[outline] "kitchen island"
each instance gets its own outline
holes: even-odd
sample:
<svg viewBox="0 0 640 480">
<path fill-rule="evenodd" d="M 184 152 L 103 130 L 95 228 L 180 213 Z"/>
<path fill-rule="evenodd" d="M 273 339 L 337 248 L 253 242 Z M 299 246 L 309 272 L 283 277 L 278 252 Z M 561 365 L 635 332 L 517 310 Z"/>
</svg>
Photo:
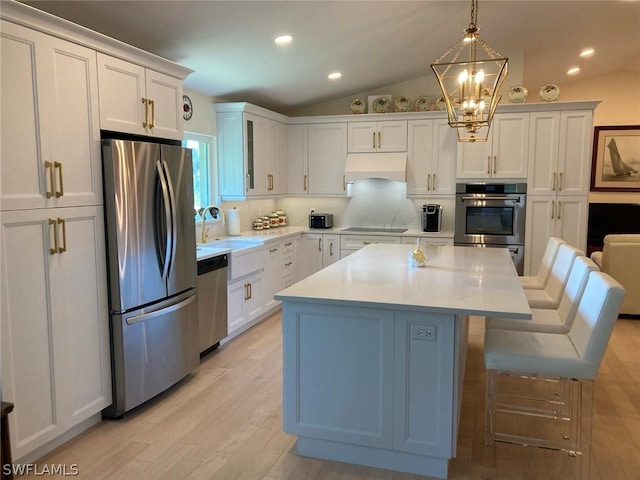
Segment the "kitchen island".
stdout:
<svg viewBox="0 0 640 480">
<path fill-rule="evenodd" d="M 531 313 L 507 249 L 441 246 L 424 248 L 429 259 L 425 268 L 408 267 L 407 256 L 410 246 L 377 244 L 368 246 L 277 294 L 276 298 L 282 301 L 284 401 L 283 422 L 285 432 L 297 435 L 297 452 L 301 455 L 446 478 L 449 459 L 455 456 L 460 412 L 469 316 L 476 315 L 530 319 Z"/>
</svg>

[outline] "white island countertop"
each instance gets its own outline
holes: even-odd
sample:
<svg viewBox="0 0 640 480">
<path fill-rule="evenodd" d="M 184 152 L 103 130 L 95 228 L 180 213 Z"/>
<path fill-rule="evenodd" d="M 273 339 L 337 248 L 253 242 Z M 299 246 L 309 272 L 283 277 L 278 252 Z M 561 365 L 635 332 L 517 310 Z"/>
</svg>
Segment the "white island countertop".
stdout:
<svg viewBox="0 0 640 480">
<path fill-rule="evenodd" d="M 428 259 L 426 267 L 409 267 L 407 257 L 413 246 L 401 245 L 372 244 L 280 292 L 274 298 L 280 300 L 400 309 L 418 309 L 428 312 L 436 312 L 530 319 L 531 311 L 517 276 L 514 265 L 506 248 L 489 248 L 438 246 L 428 246 L 424 249 Z"/>
</svg>

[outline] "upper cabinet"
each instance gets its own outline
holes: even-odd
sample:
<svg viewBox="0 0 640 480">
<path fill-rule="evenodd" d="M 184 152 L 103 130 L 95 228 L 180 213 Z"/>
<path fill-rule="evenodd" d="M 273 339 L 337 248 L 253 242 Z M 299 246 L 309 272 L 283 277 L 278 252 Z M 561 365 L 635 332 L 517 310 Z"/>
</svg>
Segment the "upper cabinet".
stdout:
<svg viewBox="0 0 640 480">
<path fill-rule="evenodd" d="M 490 138 L 485 142 L 460 142 L 457 151 L 457 178 L 526 178 L 529 138 L 529 113 L 501 113 L 495 115 L 490 130 Z"/>
<path fill-rule="evenodd" d="M 398 121 L 358 122 L 350 122 L 348 125 L 348 153 L 392 152 L 403 152 L 407 151 L 407 121 Z"/>
<path fill-rule="evenodd" d="M 297 125 L 288 125 L 287 129 L 288 151 L 287 149 L 288 165 L 288 194 L 298 196 L 307 195 L 309 182 L 308 171 L 308 125 L 303 124 Z"/>
<path fill-rule="evenodd" d="M 426 120 L 409 120 L 408 126 L 407 195 L 455 194 L 457 137 L 455 130 L 449 126 L 446 119 Z"/>
<path fill-rule="evenodd" d="M 222 198 L 228 200 L 249 197 L 266 197 L 287 193 L 288 174 L 287 169 L 287 127 L 284 121 L 280 121 L 280 115 L 246 103 L 231 103 L 229 104 L 216 104 L 218 139 L 218 152 L 220 176 L 220 187 Z"/>
<path fill-rule="evenodd" d="M 109 56 L 98 53 L 98 76 L 100 88 L 100 129 L 162 138 L 182 140 L 183 134 L 182 105 L 182 80 Z"/>
<path fill-rule="evenodd" d="M 530 121 L 531 137 L 529 149 L 528 188 L 528 193 L 535 195 L 587 195 L 589 191 L 592 145 L 592 134 L 593 110 L 583 110 L 538 112 L 532 112 Z"/>
<path fill-rule="evenodd" d="M 347 123 L 321 123 L 308 125 L 308 169 L 309 181 L 308 194 L 313 195 L 346 195 L 345 167 L 347 151 Z"/>
<path fill-rule="evenodd" d="M 1 100 L 2 127 L 1 158 L 2 179 L 0 210 L 44 208 L 102 204 L 101 169 L 98 92 L 95 51 L 3 20 L 0 33 L 2 55 Z"/>
</svg>

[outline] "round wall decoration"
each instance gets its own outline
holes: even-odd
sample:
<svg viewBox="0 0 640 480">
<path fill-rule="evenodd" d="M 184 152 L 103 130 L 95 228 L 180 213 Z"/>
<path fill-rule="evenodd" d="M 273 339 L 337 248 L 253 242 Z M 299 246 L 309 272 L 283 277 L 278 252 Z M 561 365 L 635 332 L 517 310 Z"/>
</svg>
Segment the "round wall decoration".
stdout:
<svg viewBox="0 0 640 480">
<path fill-rule="evenodd" d="M 190 120 L 193 114 L 193 107 L 191 99 L 187 95 L 183 95 L 183 119 L 188 121 L 189 120 Z"/>
</svg>

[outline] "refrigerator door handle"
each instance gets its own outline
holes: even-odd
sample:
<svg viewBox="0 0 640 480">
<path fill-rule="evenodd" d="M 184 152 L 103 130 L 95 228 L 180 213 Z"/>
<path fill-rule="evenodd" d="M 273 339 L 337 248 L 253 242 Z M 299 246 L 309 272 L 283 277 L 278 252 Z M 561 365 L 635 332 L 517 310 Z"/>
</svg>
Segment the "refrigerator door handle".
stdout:
<svg viewBox="0 0 640 480">
<path fill-rule="evenodd" d="M 161 159 L 162 165 L 165 175 L 165 180 L 167 185 L 169 197 L 170 211 L 169 209 L 170 221 L 171 221 L 170 226 L 167 230 L 167 234 L 168 248 L 170 252 L 170 257 L 167 273 L 168 275 L 173 267 L 176 255 L 177 241 L 177 211 L 176 213 L 177 203 L 173 187 L 173 183 L 168 165 L 164 159 Z"/>
<path fill-rule="evenodd" d="M 189 298 L 180 302 L 174 304 L 167 307 L 160 308 L 156 310 L 129 317 L 125 320 L 128 325 L 132 325 L 138 323 L 153 319 L 154 317 L 163 316 L 171 312 L 176 311 L 188 305 L 196 300 L 196 294 L 192 294 Z"/>
<path fill-rule="evenodd" d="M 156 169 L 159 176 L 159 180 L 162 192 L 165 222 L 167 232 L 166 235 L 163 256 L 164 258 L 162 266 L 162 279 L 166 282 L 169 275 L 170 262 L 171 258 L 171 246 L 172 230 L 173 226 L 171 222 L 171 204 L 168 183 L 165 176 L 164 167 L 159 159 L 156 163 Z"/>
</svg>

